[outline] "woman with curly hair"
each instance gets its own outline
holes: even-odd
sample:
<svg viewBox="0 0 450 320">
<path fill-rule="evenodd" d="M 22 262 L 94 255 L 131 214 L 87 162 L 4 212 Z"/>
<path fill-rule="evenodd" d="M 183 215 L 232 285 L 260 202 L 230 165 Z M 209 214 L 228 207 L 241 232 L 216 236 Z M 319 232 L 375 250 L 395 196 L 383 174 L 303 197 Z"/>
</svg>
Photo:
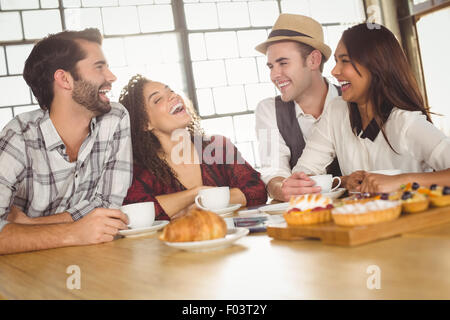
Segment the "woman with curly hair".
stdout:
<svg viewBox="0 0 450 320">
<path fill-rule="evenodd" d="M 230 186 L 230 203 L 239 203 L 245 206 L 263 205 L 267 200 L 267 194 L 259 173 L 252 168 L 241 156 L 234 145 L 227 139 L 220 136 L 206 137 L 200 127 L 198 115 L 185 103 L 182 98 L 163 83 L 152 81 L 140 75 L 135 75 L 123 89 L 119 100 L 128 110 L 130 117 L 134 164 L 133 181 L 123 204 L 150 201 L 155 203 L 156 220 L 169 220 L 182 214 L 186 208 L 192 205 L 199 190 L 210 187 L 223 186 Z"/>
</svg>

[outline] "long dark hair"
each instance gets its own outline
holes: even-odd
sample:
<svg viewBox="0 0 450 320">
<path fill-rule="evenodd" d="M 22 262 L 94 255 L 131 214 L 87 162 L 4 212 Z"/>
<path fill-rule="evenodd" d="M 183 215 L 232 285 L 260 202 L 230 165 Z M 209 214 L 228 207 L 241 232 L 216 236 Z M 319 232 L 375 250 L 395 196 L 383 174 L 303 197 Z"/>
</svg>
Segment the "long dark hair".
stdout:
<svg viewBox="0 0 450 320">
<path fill-rule="evenodd" d="M 172 178 L 177 177 L 175 172 L 171 168 L 165 159 L 160 141 L 155 134 L 147 129 L 150 120 L 147 112 L 145 106 L 143 91 L 146 84 L 152 81 L 141 75 L 137 74 L 131 78 L 126 86 L 122 90 L 119 101 L 129 111 L 133 154 L 134 162 L 140 166 L 148 170 L 162 180 L 164 183 L 169 184 Z M 199 135 L 203 136 L 203 131 L 200 126 L 200 119 L 186 100 L 187 108 L 192 118 L 192 120 L 187 129 L 193 141 L 195 135 Z"/>
<path fill-rule="evenodd" d="M 368 96 L 373 106 L 374 117 L 386 140 L 391 147 L 384 130 L 384 125 L 388 118 L 393 107 L 410 111 L 420 111 L 426 116 L 427 120 L 431 122 L 429 109 L 424 106 L 424 101 L 418 87 L 417 83 L 409 66 L 405 55 L 399 43 L 391 31 L 381 25 L 377 28 L 369 29 L 365 23 L 351 27 L 344 32 L 341 39 L 345 46 L 353 66 L 359 75 L 360 73 L 353 62 L 357 62 L 371 72 L 371 83 L 369 89 Z M 356 120 L 358 116 L 356 103 L 349 103 L 350 115 L 350 119 L 353 131 L 357 133 Z"/>
<path fill-rule="evenodd" d="M 40 106 L 44 110 L 49 110 L 54 97 L 53 85 L 54 81 L 54 74 L 56 70 L 61 69 L 70 72 L 75 81 L 79 79 L 76 67 L 77 62 L 85 58 L 86 54 L 79 44 L 74 40 L 81 39 L 97 43 L 101 45 L 103 39 L 99 30 L 94 28 L 88 28 L 81 31 L 65 31 L 55 34 L 51 34 L 38 42 L 33 48 L 25 63 L 23 74 L 24 79 L 30 87 Z"/>
</svg>

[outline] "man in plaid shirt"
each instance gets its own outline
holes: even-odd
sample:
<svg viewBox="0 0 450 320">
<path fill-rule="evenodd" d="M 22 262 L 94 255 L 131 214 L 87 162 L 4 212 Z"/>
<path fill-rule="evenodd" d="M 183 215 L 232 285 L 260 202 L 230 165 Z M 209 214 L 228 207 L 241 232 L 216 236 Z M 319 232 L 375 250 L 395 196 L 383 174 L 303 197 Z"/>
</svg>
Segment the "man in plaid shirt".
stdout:
<svg viewBox="0 0 450 320">
<path fill-rule="evenodd" d="M 111 241 L 120 229 L 127 229 L 127 217 L 119 209 L 131 183 L 132 173 L 132 155 L 128 112 L 121 104 L 110 102 L 106 95 L 116 78 L 109 69 L 101 48 L 102 37 L 98 29 L 86 29 L 82 31 L 66 31 L 46 37 L 35 45 L 26 62 L 23 75 L 38 101 L 41 109 L 19 115 L 7 124 L 0 134 L 0 254 L 20 252 L 67 246 L 92 244 Z"/>
</svg>

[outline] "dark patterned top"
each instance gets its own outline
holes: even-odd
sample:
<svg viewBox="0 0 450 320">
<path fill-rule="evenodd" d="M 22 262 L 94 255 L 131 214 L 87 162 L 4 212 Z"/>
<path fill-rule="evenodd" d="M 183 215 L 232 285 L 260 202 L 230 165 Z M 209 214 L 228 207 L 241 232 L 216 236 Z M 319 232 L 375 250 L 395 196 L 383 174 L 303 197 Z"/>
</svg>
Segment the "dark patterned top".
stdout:
<svg viewBox="0 0 450 320">
<path fill-rule="evenodd" d="M 267 195 L 264 184 L 260 178 L 260 173 L 255 170 L 243 158 L 235 146 L 227 139 L 221 136 L 214 136 L 208 141 L 208 145 L 203 144 L 200 148 L 196 145 L 198 152 L 202 156 L 200 165 L 203 184 L 205 186 L 229 186 L 230 188 L 239 188 L 245 196 L 249 207 L 266 203 L 267 199 Z M 148 170 L 137 164 L 134 164 L 133 177 L 133 182 L 123 203 L 126 204 L 150 201 L 155 202 L 155 214 L 156 220 L 170 220 L 170 217 L 165 213 L 155 196 L 179 192 L 187 189 L 179 182 L 177 178 L 173 177 L 169 184 L 165 183 L 154 174 Z"/>
</svg>

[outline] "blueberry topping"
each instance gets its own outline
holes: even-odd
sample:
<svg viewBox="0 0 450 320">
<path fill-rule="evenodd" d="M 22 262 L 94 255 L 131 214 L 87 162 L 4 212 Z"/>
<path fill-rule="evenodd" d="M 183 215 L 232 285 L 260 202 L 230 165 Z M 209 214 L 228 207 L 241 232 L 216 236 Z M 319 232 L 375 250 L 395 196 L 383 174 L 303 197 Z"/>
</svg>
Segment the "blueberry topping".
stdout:
<svg viewBox="0 0 450 320">
<path fill-rule="evenodd" d="M 381 200 L 388 200 L 389 198 L 389 194 L 387 193 L 382 193 L 380 197 Z"/>
<path fill-rule="evenodd" d="M 412 196 L 411 192 L 407 191 L 405 191 L 402 196 L 401 198 L 402 200 L 406 200 L 412 198 Z"/>
<path fill-rule="evenodd" d="M 437 184 L 433 184 L 430 186 L 430 190 L 436 190 L 437 188 Z"/>
<path fill-rule="evenodd" d="M 412 190 L 416 190 L 421 186 L 416 182 L 414 182 L 412 185 Z"/>
<path fill-rule="evenodd" d="M 443 189 L 443 195 L 449 195 L 450 193 L 450 187 L 449 186 L 445 186 Z"/>
</svg>

